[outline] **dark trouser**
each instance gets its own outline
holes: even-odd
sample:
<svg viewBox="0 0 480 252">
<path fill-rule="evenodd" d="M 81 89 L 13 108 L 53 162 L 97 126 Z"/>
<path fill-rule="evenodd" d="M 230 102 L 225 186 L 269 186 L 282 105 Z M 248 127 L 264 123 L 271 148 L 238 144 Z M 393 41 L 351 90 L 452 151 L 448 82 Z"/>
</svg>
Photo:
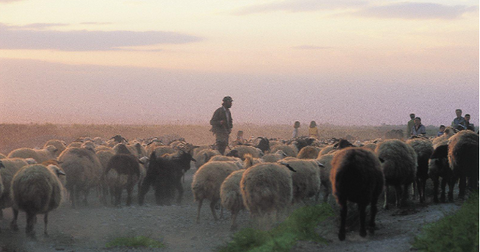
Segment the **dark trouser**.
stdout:
<svg viewBox="0 0 480 252">
<path fill-rule="evenodd" d="M 229 135 L 228 133 L 217 133 L 216 136 L 216 148 L 223 156 L 224 154 L 225 150 L 228 145 Z"/>
</svg>

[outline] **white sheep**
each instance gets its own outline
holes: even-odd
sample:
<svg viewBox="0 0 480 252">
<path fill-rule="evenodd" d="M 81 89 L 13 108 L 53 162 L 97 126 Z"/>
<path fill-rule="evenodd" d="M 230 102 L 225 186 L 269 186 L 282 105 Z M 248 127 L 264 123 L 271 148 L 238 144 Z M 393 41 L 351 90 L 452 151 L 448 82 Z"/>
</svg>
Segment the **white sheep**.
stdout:
<svg viewBox="0 0 480 252">
<path fill-rule="evenodd" d="M 262 162 L 267 162 L 274 163 L 288 156 L 287 155 L 285 152 L 281 150 L 277 150 L 275 153 L 267 154 L 265 155 L 261 158 Z"/>
<path fill-rule="evenodd" d="M 9 153 L 7 157 L 10 158 L 31 158 L 36 159 L 37 163 L 41 163 L 48 160 L 52 159 L 56 159 L 56 155 L 57 149 L 54 145 L 50 145 L 46 147 L 46 148 L 38 150 L 33 149 L 29 148 L 21 148 L 14 150 Z"/>
<path fill-rule="evenodd" d="M 194 175 L 191 187 L 194 196 L 194 200 L 199 202 L 198 206 L 196 223 L 199 223 L 200 219 L 200 212 L 202 204 L 204 199 L 208 199 L 210 202 L 210 208 L 215 221 L 218 220 L 215 211 L 215 206 L 217 202 L 220 198 L 220 189 L 221 185 L 227 176 L 233 172 L 239 169 L 235 162 L 227 161 L 210 161 L 201 166 Z"/>
<path fill-rule="evenodd" d="M 332 190 L 332 185 L 330 181 L 330 174 L 332 166 L 331 164 L 334 154 L 323 154 L 325 155 L 321 155 L 317 160 L 324 165 L 322 166 L 324 167 L 320 167 L 320 175 L 321 187 L 322 187 L 324 191 L 323 196 L 323 202 L 327 202 Z"/>
<path fill-rule="evenodd" d="M 249 210 L 253 220 L 254 218 L 260 225 L 260 218 L 264 217 L 267 214 L 274 213 L 277 218 L 279 213 L 291 205 L 293 196 L 292 173 L 289 169 L 282 165 L 277 163 L 260 163 L 251 167 L 245 171 L 240 182 L 240 188 L 244 202 L 245 207 Z"/>
<path fill-rule="evenodd" d="M 61 154 L 61 152 L 62 152 L 66 149 L 66 145 L 65 141 L 60 140 L 56 139 L 53 139 L 48 141 L 44 144 L 43 148 L 47 148 L 48 145 L 52 145 L 56 147 L 57 148 L 56 155 L 57 156 Z"/>
<path fill-rule="evenodd" d="M 221 155 L 219 151 L 217 150 L 207 149 L 203 149 L 199 151 L 195 151 L 193 157 L 196 161 L 195 163 L 195 167 L 196 167 L 198 171 L 198 167 L 199 168 L 204 164 L 209 161 L 212 157 L 217 155 Z"/>
<path fill-rule="evenodd" d="M 57 176 L 65 175 L 58 167 L 51 165 L 47 167 L 43 165 L 36 164 L 25 166 L 18 171 L 13 178 L 11 187 L 14 204 L 13 207 L 14 217 L 11 223 L 12 230 L 18 230 L 17 221 L 19 210 L 26 212 L 27 218 L 26 234 L 33 237 L 35 233 L 34 226 L 37 214 L 44 214 L 44 234 L 48 236 L 47 230 L 48 218 L 49 212 L 55 209 L 60 205 L 62 197 L 62 185 Z"/>
<path fill-rule="evenodd" d="M 0 160 L 5 168 L 0 169 L 0 174 L 2 178 L 2 182 L 4 187 L 4 191 L 3 195 L 0 195 L 0 217 L 3 216 L 2 208 L 3 209 L 11 207 L 13 203 L 11 195 L 11 183 L 14 176 L 22 167 L 29 164 L 23 159 L 19 158 L 8 158 Z"/>
<path fill-rule="evenodd" d="M 239 146 L 235 146 L 231 151 L 231 153 L 238 153 L 238 157 L 244 160 L 244 156 L 247 154 L 249 154 L 254 158 L 260 158 L 264 153 L 258 148 L 252 146 L 238 145 Z"/>
<path fill-rule="evenodd" d="M 67 176 L 66 175 L 67 180 L 66 187 L 69 193 L 73 208 L 76 208 L 76 203 L 80 196 L 82 192 L 84 197 L 83 202 L 87 206 L 87 199 L 91 188 L 98 186 L 102 173 L 102 165 L 94 152 L 83 148 L 67 148 L 59 157 L 58 159 Z"/>
<path fill-rule="evenodd" d="M 282 150 L 287 156 L 292 157 L 296 157 L 298 153 L 298 151 L 294 145 L 276 144 L 278 145 L 276 145 L 272 147 L 270 152 L 273 153 L 277 152 L 278 150 Z"/>
<path fill-rule="evenodd" d="M 416 183 L 420 201 L 422 204 L 425 200 L 425 193 L 426 181 L 428 178 L 429 160 L 434 150 L 431 140 L 419 138 L 414 138 L 406 141 L 406 143 L 412 147 L 415 151 L 417 155 L 417 166 L 416 179 L 415 183 Z M 414 193 L 416 190 L 414 186 Z"/>
<path fill-rule="evenodd" d="M 302 159 L 288 157 L 278 162 L 284 165 L 288 165 L 297 172 L 292 173 L 293 199 L 292 203 L 297 203 L 301 201 L 305 203 L 305 199 L 313 196 L 317 196 L 317 200 L 320 190 L 320 167 L 323 167 L 323 164 L 319 163 L 316 159 Z"/>
<path fill-rule="evenodd" d="M 320 148 L 313 146 L 306 146 L 302 148 L 297 155 L 297 158 L 302 159 L 314 159 L 318 157 L 320 150 Z"/>
<path fill-rule="evenodd" d="M 236 223 L 236 219 L 239 211 L 245 209 L 242 196 L 240 190 L 240 181 L 242 177 L 245 170 L 241 169 L 243 170 L 238 170 L 233 172 L 225 179 L 221 185 L 220 192 L 221 203 L 223 207 L 231 212 L 231 230 L 235 230 L 237 226 Z"/>
</svg>

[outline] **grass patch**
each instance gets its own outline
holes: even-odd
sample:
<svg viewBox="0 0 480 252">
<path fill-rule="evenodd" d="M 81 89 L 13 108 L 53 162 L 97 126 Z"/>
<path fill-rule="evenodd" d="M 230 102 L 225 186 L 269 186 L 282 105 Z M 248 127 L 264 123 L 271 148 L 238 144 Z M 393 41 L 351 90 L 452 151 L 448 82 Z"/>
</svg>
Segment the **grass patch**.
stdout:
<svg viewBox="0 0 480 252">
<path fill-rule="evenodd" d="M 320 205 L 303 207 L 296 210 L 282 223 L 268 231 L 263 231 L 250 228 L 246 228 L 241 230 L 235 234 L 232 241 L 219 249 L 220 252 L 240 252 L 249 251 L 253 252 L 282 251 L 289 251 L 295 245 L 298 240 L 308 240 L 318 242 L 327 242 L 315 232 L 315 227 L 321 222 L 333 215 L 333 210 L 329 204 L 322 204 Z"/>
<path fill-rule="evenodd" d="M 164 248 L 165 246 L 164 244 L 160 242 L 145 236 L 137 236 L 133 237 L 121 237 L 117 238 L 112 241 L 107 243 L 106 246 L 107 248 L 118 247 L 138 248 L 142 247 L 153 248 Z"/>
<path fill-rule="evenodd" d="M 471 194 L 469 198 L 456 213 L 444 217 L 437 222 L 427 225 L 419 236 L 415 238 L 413 246 L 421 251 L 450 252 L 462 252 L 479 251 L 479 194 L 477 192 Z"/>
</svg>

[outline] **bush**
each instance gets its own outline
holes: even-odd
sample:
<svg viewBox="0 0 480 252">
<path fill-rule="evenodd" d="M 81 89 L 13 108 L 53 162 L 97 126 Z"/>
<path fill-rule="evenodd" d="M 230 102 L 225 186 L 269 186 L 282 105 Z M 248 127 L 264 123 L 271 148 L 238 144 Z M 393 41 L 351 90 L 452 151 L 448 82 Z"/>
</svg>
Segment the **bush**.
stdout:
<svg viewBox="0 0 480 252">
<path fill-rule="evenodd" d="M 455 214 L 448 216 L 446 216 L 437 222 L 427 225 L 419 236 L 415 238 L 413 246 L 421 251 L 452 252 L 479 251 L 479 197 L 478 192 L 471 194 L 469 198 Z"/>
<path fill-rule="evenodd" d="M 107 248 L 116 247 L 120 247 L 137 248 L 141 247 L 154 248 L 162 248 L 166 246 L 162 243 L 148 237 L 142 236 L 137 236 L 135 237 L 121 237 L 117 238 L 112 241 L 107 243 L 106 246 Z"/>
<path fill-rule="evenodd" d="M 315 231 L 315 227 L 321 222 L 333 215 L 333 211 L 330 205 L 326 204 L 322 204 L 320 205 L 303 207 L 296 210 L 282 223 L 281 223 L 270 231 L 264 231 L 248 228 L 241 230 L 234 235 L 233 240 L 224 247 L 220 248 L 220 252 L 242 252 L 246 251 L 257 252 L 282 251 L 288 252 L 295 245 L 297 240 L 307 240 L 319 242 L 326 242 L 326 240 L 319 236 Z"/>
</svg>

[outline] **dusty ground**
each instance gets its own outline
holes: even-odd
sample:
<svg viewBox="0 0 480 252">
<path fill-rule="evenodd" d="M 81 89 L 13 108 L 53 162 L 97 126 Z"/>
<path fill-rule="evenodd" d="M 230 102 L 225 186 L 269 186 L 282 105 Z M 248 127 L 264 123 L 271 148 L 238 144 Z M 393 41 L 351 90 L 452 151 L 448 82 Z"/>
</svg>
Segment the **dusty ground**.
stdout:
<svg viewBox="0 0 480 252">
<path fill-rule="evenodd" d="M 68 203 L 50 213 L 48 227 L 49 237 L 43 236 L 43 215 L 38 215 L 38 222 L 35 228 L 37 235 L 37 240 L 27 239 L 24 232 L 25 224 L 25 216 L 22 212 L 19 217 L 20 232 L 13 232 L 8 225 L 13 216 L 10 209 L 4 210 L 4 219 L 0 221 L 0 252 L 9 251 L 21 252 L 26 251 L 170 251 L 174 252 L 193 251 L 203 252 L 212 251 L 229 241 L 233 233 L 229 231 L 230 221 L 230 213 L 225 213 L 223 219 L 215 223 L 206 203 L 203 207 L 201 214 L 201 224 L 195 224 L 197 204 L 193 202 L 192 194 L 189 187 L 192 180 L 193 172 L 191 169 L 187 174 L 184 186 L 186 190 L 182 204 L 170 206 L 155 206 L 152 190 L 147 196 L 146 205 L 139 207 L 135 197 L 133 206 L 116 208 L 110 206 L 106 207 L 99 203 L 94 192 L 90 199 L 90 206 L 72 209 Z M 335 217 L 318 226 L 318 232 L 330 242 L 326 245 L 309 242 L 300 242 L 291 250 L 296 252 L 317 251 L 395 251 L 402 252 L 411 250 L 411 242 L 425 224 L 438 220 L 446 213 L 451 213 L 459 208 L 458 204 L 431 204 L 429 199 L 429 204 L 423 205 L 415 204 L 415 209 L 411 208 L 407 211 L 400 212 L 394 208 L 388 211 L 380 210 L 377 219 L 378 230 L 372 235 L 362 238 L 358 235 L 358 228 L 347 233 L 346 241 L 340 242 L 337 238 L 337 223 Z M 105 244 L 114 238 L 125 236 L 137 236 L 142 235 L 163 241 L 167 247 L 163 249 L 106 249 Z M 239 215 L 238 221 L 240 228 L 251 226 L 246 211 Z"/>
</svg>

